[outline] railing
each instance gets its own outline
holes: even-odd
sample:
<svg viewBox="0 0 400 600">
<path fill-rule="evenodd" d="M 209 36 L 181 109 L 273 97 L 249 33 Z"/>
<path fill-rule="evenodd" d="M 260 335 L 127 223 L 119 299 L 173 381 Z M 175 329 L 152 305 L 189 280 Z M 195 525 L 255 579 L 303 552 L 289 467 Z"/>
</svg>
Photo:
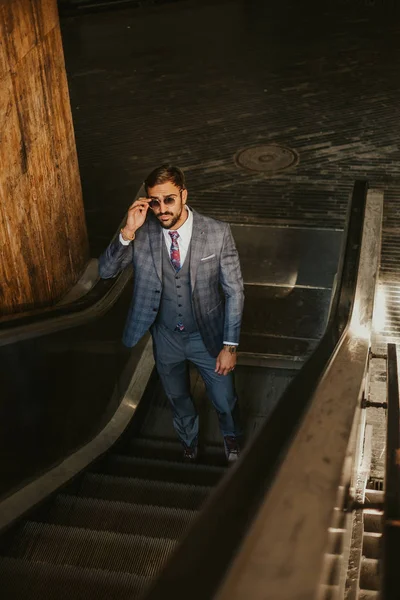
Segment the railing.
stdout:
<svg viewBox="0 0 400 600">
<path fill-rule="evenodd" d="M 387 434 L 386 459 L 383 541 L 383 566 L 382 589 L 382 600 L 398 600 L 400 587 L 400 573 L 398 561 L 398 554 L 400 546 L 400 415 L 399 398 L 397 352 L 396 344 L 388 344 L 387 367 Z"/>
<path fill-rule="evenodd" d="M 114 279 L 99 280 L 89 292 L 80 298 L 67 304 L 61 304 L 41 309 L 34 310 L 24 314 L 0 318 L 0 347 L 67 329 L 85 324 L 104 315 L 117 301 L 132 278 L 132 269 L 127 268 Z M 119 235 L 120 229 L 125 221 L 124 217 L 112 239 Z M 135 200 L 144 194 L 142 186 L 135 195 Z"/>
<path fill-rule="evenodd" d="M 313 472 L 312 464 L 317 461 L 324 466 L 331 461 L 331 450 L 314 448 L 312 442 L 322 418 L 329 423 L 337 410 L 341 411 L 340 403 L 331 404 L 332 382 L 323 374 L 330 359 L 332 364 L 344 341 L 338 345 L 342 333 L 349 330 L 350 317 L 353 328 L 360 327 L 362 335 L 369 330 L 371 308 L 368 296 L 373 298 L 370 282 L 374 277 L 374 265 L 379 249 L 381 209 L 372 206 L 364 218 L 367 194 L 367 183 L 356 181 L 351 204 L 346 239 L 345 255 L 333 305 L 332 315 L 326 332 L 316 350 L 283 395 L 275 410 L 224 482 L 216 491 L 149 594 L 146 600 L 160 600 L 165 597 L 186 600 L 188 588 L 192 600 L 202 600 L 214 597 L 223 577 L 229 572 L 225 587 L 221 590 L 221 598 L 270 598 L 274 600 L 301 597 L 290 593 L 296 590 L 296 584 L 282 595 L 277 594 L 276 585 L 282 580 L 296 580 L 292 562 L 298 559 L 286 555 L 291 545 L 295 549 L 300 530 L 307 539 L 315 534 L 315 527 L 304 532 L 300 512 L 296 523 L 297 492 L 292 483 L 301 479 L 305 489 L 318 491 L 320 471 Z M 299 456 L 288 470 L 288 460 L 295 455 L 299 440 L 295 434 L 312 400 L 314 406 L 315 394 L 322 377 L 325 406 L 312 411 L 314 422 L 310 423 L 308 412 L 305 421 L 307 436 L 301 439 L 308 451 L 308 463 L 303 463 Z M 331 506 L 323 511 L 329 515 L 323 521 L 315 557 L 309 562 L 317 585 L 331 511 Z M 352 359 L 352 344 L 346 343 L 347 354 L 341 356 L 338 389 L 349 391 L 342 384 L 352 387 L 345 370 Z M 348 427 L 355 410 L 353 398 L 353 407 L 345 412 L 339 433 L 342 445 L 346 445 L 349 436 Z M 262 539 L 271 552 L 258 557 L 251 566 L 247 560 L 253 558 L 250 547 Z M 362 374 L 368 349 L 368 335 L 364 336 L 359 369 Z M 231 563 L 252 523 L 246 544 L 231 568 Z M 326 425 L 318 434 L 326 442 L 334 440 Z M 317 504 L 313 502 L 308 512 L 319 511 L 319 504 L 325 501 L 317 495 Z M 343 460 L 341 456 L 340 468 L 335 461 L 335 481 L 340 479 Z M 303 547 L 301 560 L 307 564 L 307 549 Z M 362 239 L 365 258 L 360 259 Z M 268 520 L 268 528 L 263 527 L 262 518 Z M 279 481 L 283 476 L 286 483 L 282 486 Z M 350 337 L 353 342 L 356 335 L 355 330 Z M 365 269 L 369 269 L 370 276 L 366 277 Z M 301 497 L 301 509 L 306 508 Z M 329 496 L 328 503 L 335 501 Z M 279 549 L 279 558 L 274 551 Z M 254 520 L 258 510 L 260 516 Z"/>
<path fill-rule="evenodd" d="M 256 519 L 230 571 L 230 575 L 218 595 L 218 600 L 237 600 L 248 595 L 254 600 L 278 600 L 316 598 L 321 592 L 321 580 L 326 569 L 326 557 L 329 552 L 329 529 L 338 498 L 338 491 L 349 488 L 357 457 L 362 395 L 369 351 L 375 285 L 379 262 L 383 199 L 381 194 L 371 193 L 367 198 L 362 243 L 354 302 L 350 321 L 312 396 L 311 404 L 282 465 L 262 504 Z M 340 575 L 332 572 L 328 582 L 338 586 Z M 342 492 L 341 509 L 346 507 L 346 494 Z"/>
</svg>

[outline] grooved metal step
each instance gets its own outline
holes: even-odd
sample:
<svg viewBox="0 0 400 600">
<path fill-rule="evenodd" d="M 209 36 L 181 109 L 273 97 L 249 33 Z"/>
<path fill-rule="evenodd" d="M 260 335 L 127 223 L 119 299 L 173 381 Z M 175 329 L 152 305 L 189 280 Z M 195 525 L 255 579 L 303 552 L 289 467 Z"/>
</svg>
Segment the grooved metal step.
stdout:
<svg viewBox="0 0 400 600">
<path fill-rule="evenodd" d="M 358 600 L 379 600 L 380 596 L 379 592 L 378 591 L 368 590 L 359 590 Z"/>
<path fill-rule="evenodd" d="M 131 442 L 124 450 L 124 454 L 130 454 L 145 458 L 156 458 L 165 460 L 178 461 L 182 459 L 182 445 L 178 442 L 149 438 L 134 438 Z M 200 446 L 197 463 L 227 467 L 223 444 L 220 445 L 208 445 L 204 448 Z"/>
<path fill-rule="evenodd" d="M 92 597 L 98 600 L 136 600 L 151 583 L 151 579 L 125 573 L 118 573 L 102 570 L 24 560 L 6 557 L 0 559 L 0 587 L 2 600 L 87 600 Z"/>
<path fill-rule="evenodd" d="M 176 541 L 169 539 L 151 538 L 142 536 L 90 530 L 79 528 L 31 522 L 27 521 L 24 525 L 19 528 L 7 549 L 7 556 L 12 557 L 56 564 L 68 564 L 72 566 L 102 569 L 118 572 L 126 572 L 147 577 L 153 577 L 160 569 L 176 546 Z"/>
<path fill-rule="evenodd" d="M 368 590 L 379 591 L 380 587 L 380 582 L 379 563 L 381 563 L 377 559 L 362 557 L 361 563 L 360 582 L 360 589 L 364 590 Z"/>
<path fill-rule="evenodd" d="M 365 499 L 366 509 L 368 504 L 369 503 L 377 503 L 379 502 L 383 504 L 384 500 L 384 491 L 378 490 L 368 489 L 368 487 L 365 491 Z"/>
<path fill-rule="evenodd" d="M 366 558 L 374 558 L 378 559 L 381 555 L 381 551 L 382 535 L 381 533 L 373 532 L 364 532 L 363 537 L 363 546 L 362 550 L 363 554 Z"/>
<path fill-rule="evenodd" d="M 383 513 L 382 511 L 372 510 L 367 509 L 363 511 L 364 525 L 364 531 L 370 532 L 374 532 L 378 533 L 382 532 L 382 525 Z"/>
<path fill-rule="evenodd" d="M 68 487 L 65 492 L 69 494 L 108 500 L 114 500 L 133 503 L 197 510 L 205 500 L 212 488 L 207 486 L 197 486 L 124 477 L 117 477 L 88 473 Z"/>
<path fill-rule="evenodd" d="M 322 572 L 321 580 L 327 587 L 338 585 L 340 577 L 340 573 L 343 561 L 343 555 L 331 554 L 326 553 L 324 557 Z"/>
<path fill-rule="evenodd" d="M 147 505 L 132 504 L 119 501 L 112 501 L 90 498 L 85 498 L 60 494 L 56 496 L 51 504 L 35 514 L 33 520 L 49 523 L 88 529 L 149 536 L 155 538 L 166 538 L 177 539 L 182 535 L 196 515 L 198 511 Z"/>
<path fill-rule="evenodd" d="M 339 508 L 335 508 L 334 510 L 332 522 L 332 527 L 340 529 L 345 527 L 346 519 L 346 514 L 343 510 Z"/>
<path fill-rule="evenodd" d="M 328 585 L 322 584 L 319 586 L 318 595 L 318 600 L 338 600 L 338 592 L 339 586 L 337 585 Z"/>
<path fill-rule="evenodd" d="M 328 540 L 327 553 L 332 554 L 341 554 L 343 546 L 344 541 L 344 537 L 346 533 L 346 529 L 340 528 L 334 528 L 330 527 L 328 533 Z"/>
<path fill-rule="evenodd" d="M 383 511 L 374 509 L 365 509 L 363 513 L 363 518 L 364 530 L 362 544 L 362 551 L 363 555 L 361 560 L 360 577 L 360 588 L 358 600 L 378 600 L 380 596 L 380 560 L 382 549 L 382 527 Z M 382 502 L 384 498 L 384 491 L 378 490 L 366 489 L 366 502 Z"/>
<path fill-rule="evenodd" d="M 102 461 L 94 466 L 93 472 L 110 474 L 116 476 L 123 476 L 140 478 L 153 480 L 174 482 L 197 485 L 202 485 L 211 486 L 216 485 L 226 471 L 221 467 L 197 464 L 190 464 L 182 462 L 177 462 L 139 457 L 134 457 L 122 455 L 109 455 Z"/>
</svg>

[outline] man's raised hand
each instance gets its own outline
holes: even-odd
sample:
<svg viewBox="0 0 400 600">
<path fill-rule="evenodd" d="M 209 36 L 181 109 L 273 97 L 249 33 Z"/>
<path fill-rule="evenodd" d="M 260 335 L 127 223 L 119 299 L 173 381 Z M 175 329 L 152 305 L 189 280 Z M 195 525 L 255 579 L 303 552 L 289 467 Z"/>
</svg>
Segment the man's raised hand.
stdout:
<svg viewBox="0 0 400 600">
<path fill-rule="evenodd" d="M 140 227 L 144 224 L 149 206 L 149 198 L 139 198 L 129 207 L 128 214 L 126 224 L 122 231 L 124 236 L 125 232 L 127 239 L 131 238 Z"/>
</svg>

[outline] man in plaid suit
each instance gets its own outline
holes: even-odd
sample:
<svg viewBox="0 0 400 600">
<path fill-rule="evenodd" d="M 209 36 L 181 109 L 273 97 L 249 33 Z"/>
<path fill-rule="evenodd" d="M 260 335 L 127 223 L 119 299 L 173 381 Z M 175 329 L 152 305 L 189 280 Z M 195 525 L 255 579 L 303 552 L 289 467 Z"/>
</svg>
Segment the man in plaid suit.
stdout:
<svg viewBox="0 0 400 600">
<path fill-rule="evenodd" d="M 235 416 L 237 401 L 232 372 L 235 368 L 244 300 L 243 283 L 237 250 L 228 224 L 199 214 L 186 205 L 187 191 L 183 172 L 177 167 L 164 165 L 151 172 L 145 182 L 146 197 L 135 201 L 129 209 L 126 224 L 121 230 L 119 238 L 110 244 L 98 261 L 101 278 L 112 278 L 131 263 L 134 271 L 134 290 L 123 338 L 125 345 L 132 348 L 149 329 L 152 335 L 156 366 L 172 408 L 174 427 L 184 447 L 184 459 L 191 461 L 197 458 L 198 416 L 191 398 L 187 362 L 192 362 L 198 369 L 205 383 L 208 394 L 217 412 L 228 461 L 236 460 L 240 452 L 239 440 L 240 429 Z"/>
</svg>

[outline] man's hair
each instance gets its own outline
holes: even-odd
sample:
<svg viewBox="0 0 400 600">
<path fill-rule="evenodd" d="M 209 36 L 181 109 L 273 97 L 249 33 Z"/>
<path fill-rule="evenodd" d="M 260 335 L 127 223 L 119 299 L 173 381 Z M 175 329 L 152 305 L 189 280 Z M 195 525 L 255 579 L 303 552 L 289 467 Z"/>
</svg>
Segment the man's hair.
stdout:
<svg viewBox="0 0 400 600">
<path fill-rule="evenodd" d="M 152 171 L 147 177 L 144 182 L 146 194 L 148 193 L 148 189 L 153 187 L 164 183 L 171 182 L 177 187 L 181 190 L 186 188 L 185 176 L 182 170 L 178 167 L 167 164 L 164 164 L 157 168 Z"/>
</svg>

